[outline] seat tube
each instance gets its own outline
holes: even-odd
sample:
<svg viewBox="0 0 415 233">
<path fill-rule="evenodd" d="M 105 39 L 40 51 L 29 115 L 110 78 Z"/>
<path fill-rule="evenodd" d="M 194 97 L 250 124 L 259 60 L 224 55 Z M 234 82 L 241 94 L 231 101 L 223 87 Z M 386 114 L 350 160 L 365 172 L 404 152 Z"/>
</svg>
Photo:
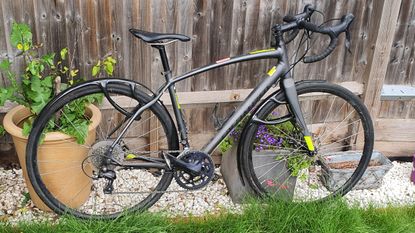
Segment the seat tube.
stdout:
<svg viewBox="0 0 415 233">
<path fill-rule="evenodd" d="M 172 78 L 172 72 L 170 68 L 167 55 L 165 49 L 164 45 L 153 45 L 153 47 L 157 48 L 159 51 L 163 67 L 164 72 L 163 73 L 167 83 L 169 84 L 168 90 L 172 105 L 176 120 L 179 131 L 180 138 L 180 142 L 182 145 L 184 149 L 190 148 L 189 147 L 188 138 L 186 125 L 184 119 L 181 109 L 181 107 L 178 101 L 178 98 L 175 87 L 175 84 L 171 84 L 170 82 Z"/>
</svg>

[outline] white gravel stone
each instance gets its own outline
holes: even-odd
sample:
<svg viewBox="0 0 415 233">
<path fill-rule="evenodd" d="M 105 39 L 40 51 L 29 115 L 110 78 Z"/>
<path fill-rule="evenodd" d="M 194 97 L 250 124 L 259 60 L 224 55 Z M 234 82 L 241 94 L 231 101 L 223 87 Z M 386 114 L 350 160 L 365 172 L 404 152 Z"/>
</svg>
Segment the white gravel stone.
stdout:
<svg viewBox="0 0 415 233">
<path fill-rule="evenodd" d="M 345 197 L 346 201 L 352 205 L 356 205 L 360 207 L 367 207 L 369 204 L 377 207 L 396 206 L 411 205 L 415 204 L 415 186 L 410 180 L 410 176 L 412 169 L 412 163 L 405 163 L 393 162 L 393 167 L 384 177 L 382 186 L 380 188 L 371 190 L 370 189 L 364 190 L 353 190 L 348 193 Z"/>
<path fill-rule="evenodd" d="M 227 194 L 227 190 L 224 181 L 220 178 L 216 182 L 212 182 L 208 186 L 201 190 L 193 191 L 187 191 L 178 186 L 174 180 L 168 189 L 169 191 L 180 190 L 181 192 L 166 193 L 162 197 L 154 206 L 150 208 L 150 212 L 161 212 L 165 213 L 169 216 L 175 216 L 202 215 L 208 213 L 216 213 L 226 209 L 235 212 L 241 212 L 242 206 L 233 203 Z M 349 203 L 363 208 L 372 205 L 376 207 L 412 205 L 415 204 L 415 186 L 409 179 L 412 168 L 412 163 L 403 163 L 393 162 L 393 168 L 386 174 L 381 188 L 370 190 L 353 190 L 345 196 L 345 200 Z M 39 210 L 32 205 L 31 201 L 24 203 L 24 195 L 27 191 L 22 176 L 21 170 L 5 170 L 0 167 L 0 222 L 5 221 L 12 223 L 19 221 L 33 221 L 56 220 L 57 216 L 51 213 L 46 213 Z M 122 200 L 123 202 L 129 200 Z"/>
</svg>

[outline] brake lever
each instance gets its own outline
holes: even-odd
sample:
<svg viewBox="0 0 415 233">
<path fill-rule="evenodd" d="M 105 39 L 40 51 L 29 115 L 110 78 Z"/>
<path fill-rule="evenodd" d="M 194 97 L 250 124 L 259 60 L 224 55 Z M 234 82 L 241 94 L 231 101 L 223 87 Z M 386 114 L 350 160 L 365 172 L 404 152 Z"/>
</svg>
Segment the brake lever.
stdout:
<svg viewBox="0 0 415 233">
<path fill-rule="evenodd" d="M 351 41 L 350 43 L 351 37 L 350 32 L 348 27 L 345 32 L 345 46 L 347 50 L 351 55 L 352 53 L 350 48 L 351 46 Z"/>
</svg>

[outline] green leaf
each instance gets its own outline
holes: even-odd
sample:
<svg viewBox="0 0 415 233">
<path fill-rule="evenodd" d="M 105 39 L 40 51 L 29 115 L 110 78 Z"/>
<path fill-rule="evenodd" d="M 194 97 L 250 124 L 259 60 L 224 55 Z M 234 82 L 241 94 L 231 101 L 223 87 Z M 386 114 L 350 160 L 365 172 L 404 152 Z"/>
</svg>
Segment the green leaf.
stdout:
<svg viewBox="0 0 415 233">
<path fill-rule="evenodd" d="M 17 93 L 17 90 L 13 87 L 8 87 L 6 88 L 0 88 L 0 106 L 3 106 L 7 100 L 13 100 L 13 96 L 16 91 Z"/>
<path fill-rule="evenodd" d="M 31 124 L 27 121 L 26 121 L 23 123 L 23 127 L 22 132 L 24 136 L 28 136 L 30 134 L 31 128 Z"/>
<path fill-rule="evenodd" d="M 78 119 L 77 121 L 73 121 L 73 120 L 66 124 L 66 125 L 67 126 L 62 128 L 62 132 L 71 136 L 75 138 L 78 144 L 84 144 L 88 133 L 88 129 L 89 121 L 85 119 Z"/>
<path fill-rule="evenodd" d="M 32 35 L 30 27 L 26 24 L 22 23 L 18 23 L 14 22 L 12 25 L 12 29 L 10 39 L 12 46 L 17 47 L 19 43 L 21 48 L 25 51 L 29 50 L 32 44 Z"/>
<path fill-rule="evenodd" d="M 70 71 L 70 75 L 71 77 L 75 77 L 79 71 L 77 68 L 76 70 L 72 70 Z"/>
<path fill-rule="evenodd" d="M 11 63 L 8 59 L 5 59 L 1 61 L 0 64 L 0 70 L 3 71 L 8 71 L 10 69 Z"/>
<path fill-rule="evenodd" d="M 278 156 L 274 159 L 278 161 L 285 159 L 284 158 L 283 156 L 282 156 Z"/>
<path fill-rule="evenodd" d="M 3 126 L 1 124 L 0 127 L 0 136 L 4 136 L 6 131 L 5 130 Z"/>
<path fill-rule="evenodd" d="M 53 92 L 52 87 L 53 85 L 51 76 L 48 76 L 43 79 L 42 80 L 37 77 L 31 77 L 30 80 L 24 80 L 24 90 L 26 98 L 29 100 L 30 104 L 31 111 L 36 114 L 38 114 L 53 96 Z"/>
<path fill-rule="evenodd" d="M 29 82 L 25 82 L 30 85 L 30 88 L 31 90 L 36 92 L 36 94 L 41 91 L 41 81 L 40 79 L 36 77 L 32 77 Z M 39 94 L 41 94 L 40 92 Z"/>
<path fill-rule="evenodd" d="M 104 62 L 104 66 L 106 73 L 110 76 L 114 75 L 113 74 L 113 69 L 114 71 L 113 64 L 109 62 Z"/>
<path fill-rule="evenodd" d="M 225 140 L 224 138 L 220 144 L 220 149 L 222 153 L 224 153 L 229 150 L 232 146 L 233 142 L 231 138 L 229 136 L 225 138 Z"/>
<path fill-rule="evenodd" d="M 47 54 L 42 57 L 42 61 L 51 67 L 55 64 L 54 63 L 55 53 L 51 53 Z"/>
<path fill-rule="evenodd" d="M 110 56 L 109 55 L 106 59 L 107 61 L 113 64 L 116 64 L 116 60 Z"/>
<path fill-rule="evenodd" d="M 69 85 L 65 83 L 61 83 L 61 91 L 66 90 L 69 86 Z"/>
<path fill-rule="evenodd" d="M 45 65 L 41 64 L 40 60 L 32 60 L 27 66 L 26 71 L 29 71 L 31 75 L 39 77 L 42 75 L 40 73 L 44 70 L 44 66 Z"/>
<path fill-rule="evenodd" d="M 92 76 L 96 76 L 100 71 L 100 66 L 95 65 L 92 70 Z"/>
<path fill-rule="evenodd" d="M 26 206 L 29 202 L 30 199 L 31 201 L 31 198 L 29 192 L 24 192 L 23 195 L 24 198 L 23 199 L 20 204 L 20 205 L 22 208 Z"/>
<path fill-rule="evenodd" d="M 23 51 L 28 51 L 30 49 L 31 45 L 30 43 L 24 43 L 23 47 Z"/>
<path fill-rule="evenodd" d="M 34 103 L 32 103 L 31 108 L 32 112 L 36 113 L 34 114 L 39 114 L 43 108 L 47 103 L 48 102 L 41 101 L 40 102 Z"/>
<path fill-rule="evenodd" d="M 53 87 L 53 80 L 52 76 L 46 76 L 45 78 L 40 81 L 42 86 L 44 87 L 51 88 Z"/>
<path fill-rule="evenodd" d="M 68 52 L 68 48 L 63 48 L 60 52 L 61 59 L 64 60 L 66 59 L 66 56 Z"/>
</svg>

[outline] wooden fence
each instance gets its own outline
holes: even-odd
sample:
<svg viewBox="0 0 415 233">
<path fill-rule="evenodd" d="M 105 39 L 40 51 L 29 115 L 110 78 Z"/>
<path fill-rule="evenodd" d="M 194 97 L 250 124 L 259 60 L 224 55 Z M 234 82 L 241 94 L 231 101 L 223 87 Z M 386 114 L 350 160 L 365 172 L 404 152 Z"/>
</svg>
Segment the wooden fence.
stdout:
<svg viewBox="0 0 415 233">
<path fill-rule="evenodd" d="M 415 102 L 411 100 L 381 100 L 381 91 L 384 84 L 414 85 L 415 79 L 413 72 L 414 63 L 415 3 L 411 0 L 368 0 L 344 1 L 304 0 L 291 1 L 279 0 L 260 0 L 256 1 L 240 0 L 227 1 L 181 0 L 76 0 L 72 1 L 4 0 L 0 2 L 0 17 L 2 21 L 0 31 L 0 57 L 4 58 L 9 54 L 15 53 L 10 44 L 9 36 L 12 22 L 24 22 L 30 24 L 36 43 L 42 43 L 44 52 L 57 51 L 67 46 L 74 56 L 74 65 L 80 68 L 80 76 L 90 78 L 90 70 L 97 60 L 110 53 L 117 58 L 118 64 L 115 76 L 124 77 L 141 82 L 154 90 L 163 82 L 160 60 L 156 51 L 149 46 L 130 35 L 127 29 L 136 28 L 150 31 L 179 33 L 188 35 L 192 38 L 191 42 L 171 44 L 167 49 L 175 75 L 223 58 L 270 47 L 272 25 L 282 21 L 282 16 L 289 13 L 294 14 L 301 11 L 305 4 L 311 3 L 324 13 L 324 18 L 317 14 L 314 19 L 318 22 L 333 18 L 338 18 L 347 13 L 353 13 L 356 17 L 351 30 L 352 40 L 351 55 L 343 46 L 339 46 L 329 58 L 314 64 L 299 64 L 294 71 L 295 79 L 322 79 L 337 83 L 344 83 L 360 93 L 370 110 L 375 121 L 377 142 L 376 147 L 390 156 L 397 155 L 411 155 L 415 150 Z M 230 66 L 202 74 L 178 84 L 179 98 L 187 102 L 185 112 L 195 146 L 202 144 L 214 131 L 210 117 L 213 107 L 212 103 L 241 101 L 249 88 L 255 87 L 274 61 L 255 61 Z M 314 42 L 314 54 L 327 44 L 327 38 L 322 37 Z M 16 60 L 13 68 L 18 70 L 22 61 Z M 226 107 L 221 111 L 224 115 L 230 107 Z M 290 51 L 294 51 L 297 47 L 289 46 Z M 0 84 L 4 86 L 5 80 L 4 76 Z M 394 145 L 399 142 L 399 149 Z"/>
</svg>

